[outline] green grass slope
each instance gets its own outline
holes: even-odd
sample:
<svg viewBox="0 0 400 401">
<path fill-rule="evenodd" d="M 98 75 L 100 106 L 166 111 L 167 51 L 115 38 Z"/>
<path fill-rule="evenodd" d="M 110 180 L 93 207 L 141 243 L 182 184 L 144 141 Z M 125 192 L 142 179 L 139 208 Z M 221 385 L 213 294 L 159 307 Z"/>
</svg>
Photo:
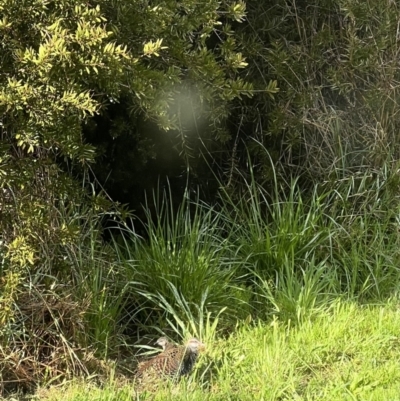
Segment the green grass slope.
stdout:
<svg viewBox="0 0 400 401">
<path fill-rule="evenodd" d="M 155 400 L 272 400 L 343 400 L 394 401 L 400 399 L 400 311 L 396 302 L 392 301 L 384 305 L 360 306 L 354 303 L 337 302 L 299 325 L 283 323 L 276 319 L 268 323 L 247 324 L 236 328 L 229 338 L 217 340 L 209 345 L 198 363 L 196 372 L 188 379 L 177 384 L 167 383 L 155 391 L 136 394 L 132 383 L 115 380 L 98 387 L 88 382 L 73 383 L 48 390 L 40 390 L 35 397 L 41 401 L 58 401 Z"/>
</svg>

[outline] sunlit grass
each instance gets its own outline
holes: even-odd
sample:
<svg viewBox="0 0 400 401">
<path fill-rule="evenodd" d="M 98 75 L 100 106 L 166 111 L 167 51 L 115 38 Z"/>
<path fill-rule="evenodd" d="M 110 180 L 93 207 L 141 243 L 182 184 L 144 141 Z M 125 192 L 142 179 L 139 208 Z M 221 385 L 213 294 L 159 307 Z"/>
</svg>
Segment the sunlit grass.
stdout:
<svg viewBox="0 0 400 401">
<path fill-rule="evenodd" d="M 154 392 L 142 393 L 136 396 L 131 382 L 120 384 L 116 381 L 106 384 L 101 388 L 82 382 L 38 393 L 39 401 L 129 400 L 134 396 L 139 400 L 316 400 L 358 400 L 385 401 L 398 399 L 400 390 L 400 371 L 398 367 L 400 359 L 400 320 L 398 303 L 391 301 L 385 305 L 369 306 L 360 306 L 354 303 L 342 303 L 338 301 L 315 314 L 313 318 L 294 326 L 290 322 L 283 322 L 276 318 L 269 323 L 242 324 L 229 338 L 216 340 L 208 345 L 192 377 L 175 385 L 168 384 Z"/>
</svg>

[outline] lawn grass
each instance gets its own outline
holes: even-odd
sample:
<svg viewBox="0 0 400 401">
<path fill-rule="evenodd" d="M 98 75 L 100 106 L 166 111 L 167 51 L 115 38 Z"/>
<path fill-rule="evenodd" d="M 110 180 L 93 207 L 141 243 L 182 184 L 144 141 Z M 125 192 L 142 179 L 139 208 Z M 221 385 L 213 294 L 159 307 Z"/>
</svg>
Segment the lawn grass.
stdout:
<svg viewBox="0 0 400 401">
<path fill-rule="evenodd" d="M 290 322 L 282 322 L 275 318 L 267 322 L 240 324 L 229 337 L 217 339 L 213 344 L 207 344 L 207 350 L 198 363 L 196 372 L 189 378 L 176 385 L 169 383 L 155 392 L 134 394 L 133 385 L 129 380 L 123 384 L 118 380 L 111 380 L 100 388 L 88 382 L 72 383 L 47 390 L 40 389 L 35 398 L 41 401 L 63 401 L 142 400 L 286 400 L 352 400 L 391 401 L 400 400 L 400 312 L 398 302 L 393 300 L 381 305 L 360 305 L 350 302 L 336 301 L 330 306 L 320 310 L 309 319 L 295 325 Z"/>
</svg>

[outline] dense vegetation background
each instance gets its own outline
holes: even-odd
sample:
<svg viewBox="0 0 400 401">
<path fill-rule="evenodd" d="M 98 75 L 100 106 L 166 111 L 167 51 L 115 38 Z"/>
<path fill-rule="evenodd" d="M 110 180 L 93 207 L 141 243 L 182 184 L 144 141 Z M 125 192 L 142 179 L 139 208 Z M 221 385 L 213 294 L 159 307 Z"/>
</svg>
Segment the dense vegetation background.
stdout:
<svg viewBox="0 0 400 401">
<path fill-rule="evenodd" d="M 1 57 L 0 62 L 0 205 L 1 209 L 0 324 L 1 376 L 4 389 L 32 386 L 100 369 L 100 361 L 133 351 L 150 336 L 163 332 L 176 339 L 191 334 L 209 341 L 231 332 L 239 322 L 277 319 L 299 325 L 317 310 L 341 298 L 373 303 L 397 296 L 400 280 L 399 267 L 399 29 L 400 7 L 397 1 L 351 0 L 289 1 L 222 1 L 62 0 L 0 0 Z"/>
</svg>

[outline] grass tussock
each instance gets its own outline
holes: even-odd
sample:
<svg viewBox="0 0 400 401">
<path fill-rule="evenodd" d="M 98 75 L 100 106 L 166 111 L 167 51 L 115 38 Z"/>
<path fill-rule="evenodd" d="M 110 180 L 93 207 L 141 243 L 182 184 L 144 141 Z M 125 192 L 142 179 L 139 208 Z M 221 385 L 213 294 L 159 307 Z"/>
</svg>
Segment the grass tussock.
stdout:
<svg viewBox="0 0 400 401">
<path fill-rule="evenodd" d="M 154 203 L 146 208 L 148 212 L 154 208 L 158 219 L 153 223 L 152 216 L 148 215 L 145 238 L 138 237 L 132 230 L 126 230 L 122 246 L 116 243 L 118 262 L 124 271 L 127 278 L 127 284 L 131 296 L 129 301 L 135 308 L 130 320 L 130 325 L 142 329 L 150 329 L 161 332 L 165 330 L 177 338 L 196 335 L 200 337 L 207 336 L 204 330 L 206 320 L 215 319 L 222 314 L 226 322 L 235 323 L 237 319 L 244 318 L 248 315 L 251 308 L 249 303 L 250 295 L 243 286 L 241 270 L 242 262 L 233 258 L 235 244 L 231 243 L 225 233 L 226 227 L 223 214 L 206 205 L 184 199 L 180 207 L 175 211 L 170 200 L 171 194 L 165 193 L 154 198 Z"/>
</svg>

